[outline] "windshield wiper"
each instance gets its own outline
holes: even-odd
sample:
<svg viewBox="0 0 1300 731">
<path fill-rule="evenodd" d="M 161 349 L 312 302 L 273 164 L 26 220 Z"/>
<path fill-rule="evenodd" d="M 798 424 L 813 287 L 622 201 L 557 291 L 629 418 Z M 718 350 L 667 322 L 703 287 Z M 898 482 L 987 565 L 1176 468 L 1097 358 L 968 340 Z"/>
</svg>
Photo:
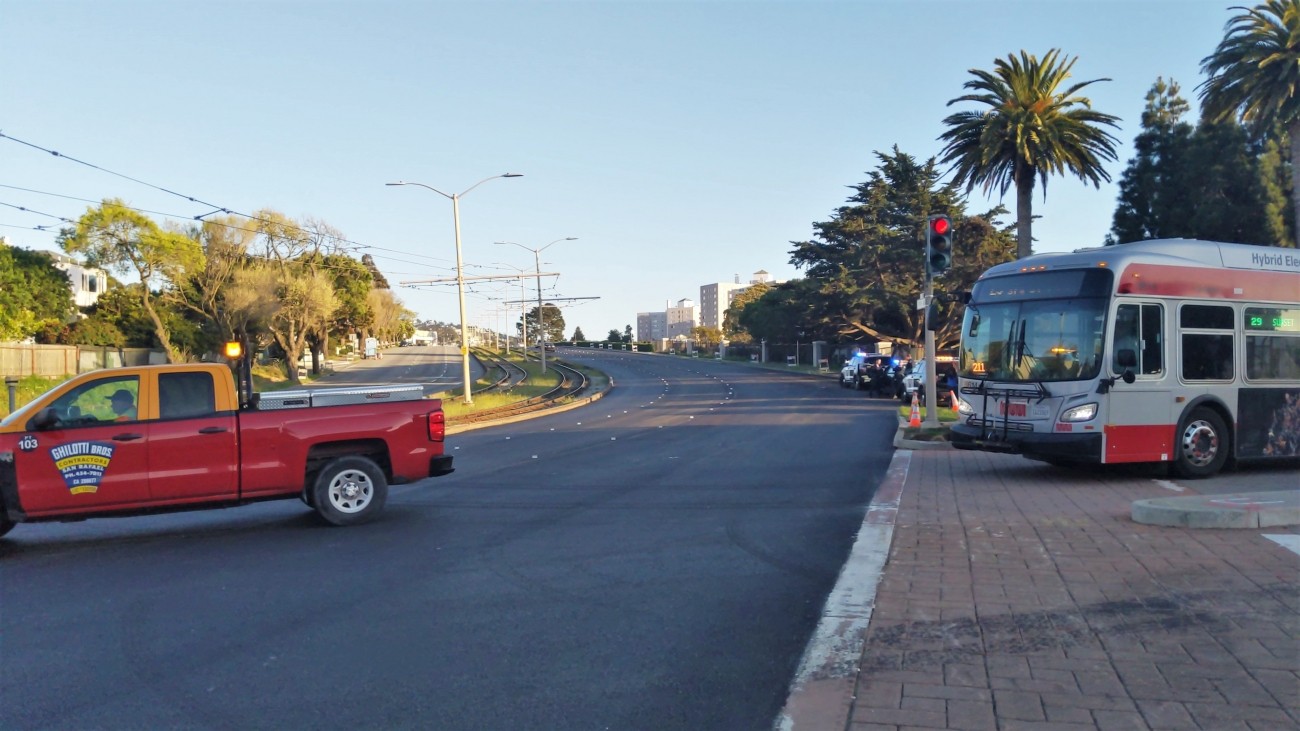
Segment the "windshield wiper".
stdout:
<svg viewBox="0 0 1300 731">
<path fill-rule="evenodd" d="M 1024 321 L 1013 321 L 1011 325 L 1011 329 L 1008 335 L 1008 342 L 1011 347 L 1011 357 L 1009 365 L 1010 369 L 1013 373 L 1019 366 L 1022 359 L 1025 346 L 1024 337 L 1025 324 Z M 1016 335 L 1016 327 L 1018 323 L 1020 326 L 1020 334 L 1018 339 Z"/>
</svg>

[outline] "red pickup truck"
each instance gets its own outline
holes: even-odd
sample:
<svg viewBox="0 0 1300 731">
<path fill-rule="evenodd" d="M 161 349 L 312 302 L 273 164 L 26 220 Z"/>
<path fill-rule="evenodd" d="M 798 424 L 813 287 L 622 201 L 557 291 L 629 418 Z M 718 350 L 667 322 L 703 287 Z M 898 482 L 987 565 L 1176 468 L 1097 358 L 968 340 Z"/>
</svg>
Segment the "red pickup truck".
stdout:
<svg viewBox="0 0 1300 731">
<path fill-rule="evenodd" d="M 376 516 L 386 501 L 388 486 L 452 472 L 452 457 L 444 454 L 445 421 L 440 400 L 423 399 L 420 386 L 341 388 L 268 393 L 241 402 L 229 367 L 222 364 L 188 364 L 121 368 L 85 373 L 57 386 L 0 421 L 0 536 L 20 522 L 81 520 L 90 517 L 140 514 L 234 506 L 264 500 L 300 498 L 331 525 L 355 524 Z"/>
</svg>

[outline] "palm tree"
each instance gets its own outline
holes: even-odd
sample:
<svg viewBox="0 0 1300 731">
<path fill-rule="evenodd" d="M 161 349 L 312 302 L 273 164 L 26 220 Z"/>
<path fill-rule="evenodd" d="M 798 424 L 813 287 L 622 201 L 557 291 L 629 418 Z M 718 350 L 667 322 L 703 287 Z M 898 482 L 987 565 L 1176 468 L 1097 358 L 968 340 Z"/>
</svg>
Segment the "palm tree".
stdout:
<svg viewBox="0 0 1300 731">
<path fill-rule="evenodd" d="M 1120 118 L 1093 110 L 1089 99 L 1074 95 L 1089 84 L 1110 79 L 1097 79 L 1076 84 L 1061 92 L 1058 88 L 1069 76 L 1076 59 L 1061 60 L 1059 49 L 1053 49 L 1041 59 L 1024 51 L 994 61 L 995 71 L 969 70 L 976 77 L 964 84 L 964 88 L 980 91 L 948 101 L 948 105 L 969 100 L 987 105 L 988 110 L 956 112 L 943 121 L 950 128 L 938 138 L 948 143 L 941 153 L 943 163 L 953 163 L 954 184 L 965 184 L 967 193 L 980 183 L 986 194 L 995 186 L 1003 196 L 1014 183 L 1017 195 L 1017 256 L 1022 259 L 1032 253 L 1032 193 L 1036 176 L 1041 179 L 1045 194 L 1049 174 L 1070 172 L 1099 188 L 1101 181 L 1111 181 L 1100 161 L 1116 159 L 1115 137 L 1097 125 L 1116 126 Z"/>
<path fill-rule="evenodd" d="M 1296 227 L 1300 228 L 1300 155 L 1300 102 L 1297 98 L 1297 88 L 1300 84 L 1300 0 L 1269 0 L 1253 8 L 1232 7 L 1243 12 L 1228 21 L 1225 36 L 1213 53 L 1202 60 L 1202 70 L 1210 77 L 1199 86 L 1204 116 L 1211 121 L 1219 121 L 1238 116 L 1257 140 L 1272 133 L 1281 126 L 1289 139 L 1292 186 L 1292 198 Z"/>
</svg>

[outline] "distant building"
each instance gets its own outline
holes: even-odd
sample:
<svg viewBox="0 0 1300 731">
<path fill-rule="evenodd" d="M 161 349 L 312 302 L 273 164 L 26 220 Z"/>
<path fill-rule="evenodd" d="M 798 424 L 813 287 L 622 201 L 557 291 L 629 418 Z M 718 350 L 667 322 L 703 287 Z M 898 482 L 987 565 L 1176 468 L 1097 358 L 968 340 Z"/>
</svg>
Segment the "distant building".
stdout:
<svg viewBox="0 0 1300 731">
<path fill-rule="evenodd" d="M 699 318 L 701 326 L 715 328 L 721 330 L 725 314 L 735 296 L 746 289 L 748 285 L 742 285 L 738 283 L 719 283 L 700 285 L 700 311 Z"/>
<path fill-rule="evenodd" d="M 692 329 L 698 326 L 722 329 L 726 311 L 732 306 L 736 296 L 755 284 L 762 283 L 770 286 L 782 283 L 773 280 L 766 270 L 755 271 L 748 284 L 741 284 L 739 275 L 734 276 L 736 281 L 731 283 L 719 282 L 700 286 L 700 306 L 690 299 L 680 299 L 675 307 L 667 303 L 664 312 L 637 312 L 636 336 L 638 341 L 660 342 L 665 339 L 689 338 Z"/>
<path fill-rule="evenodd" d="M 677 306 L 666 308 L 667 333 L 666 337 L 670 339 L 685 338 L 691 337 L 691 330 L 700 324 L 699 311 L 693 300 L 686 298 L 678 301 Z"/>
<path fill-rule="evenodd" d="M 86 308 L 94 305 L 107 286 L 108 279 L 107 274 L 104 270 L 86 267 L 64 254 L 47 251 L 45 253 L 53 259 L 55 267 L 64 272 L 69 277 L 74 304 L 80 308 Z"/>
<path fill-rule="evenodd" d="M 638 342 L 659 342 L 667 337 L 667 314 L 665 310 L 658 312 L 645 312 L 637 313 L 636 326 L 636 338 Z"/>
<path fill-rule="evenodd" d="M 101 293 L 107 288 L 108 278 L 107 273 L 103 270 L 85 267 L 67 255 L 49 250 L 41 252 L 51 258 L 55 267 L 66 274 L 69 279 L 71 292 L 74 304 L 80 308 L 90 307 L 96 303 Z M 16 246 L 6 237 L 0 236 L 0 246 Z"/>
</svg>

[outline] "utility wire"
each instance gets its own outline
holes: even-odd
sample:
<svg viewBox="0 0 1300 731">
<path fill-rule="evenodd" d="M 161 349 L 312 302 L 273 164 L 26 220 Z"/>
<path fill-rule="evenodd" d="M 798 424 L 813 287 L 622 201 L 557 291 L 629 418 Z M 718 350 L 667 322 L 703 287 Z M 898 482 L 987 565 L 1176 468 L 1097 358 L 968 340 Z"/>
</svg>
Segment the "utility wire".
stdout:
<svg viewBox="0 0 1300 731">
<path fill-rule="evenodd" d="M 25 212 L 49 217 L 70 225 L 76 225 L 77 221 L 69 218 L 39 211 L 23 206 L 0 202 L 0 206 L 12 208 Z M 202 223 L 257 235 L 258 230 L 243 227 L 215 220 L 204 220 Z M 150 210 L 114 203 L 113 206 L 137 212 L 174 218 L 182 218 L 174 214 Z M 49 195 L 92 203 L 97 202 L 78 198 L 0 184 L 0 188 L 5 188 Z M 375 258 L 420 266 L 431 266 L 423 262 L 413 261 L 376 253 Z M 37 231 L 48 232 L 51 226 L 29 227 Z M 425 257 L 435 261 L 451 261 L 432 257 Z M 377 250 L 391 251 L 380 247 L 371 247 Z M 405 274 L 400 272 L 391 272 L 395 275 Z M 355 253 L 344 248 L 339 250 Z M 450 267 L 441 267 L 450 271 Z M 258 256 L 253 253 L 248 256 Z M 99 202 L 102 206 L 107 203 Z M 417 254 L 413 256 L 424 256 Z"/>
<path fill-rule="evenodd" d="M 232 209 L 204 201 L 196 197 L 174 191 L 94 164 L 0 132 L 0 139 L 5 139 L 96 170 L 181 198 L 188 201 L 214 209 L 206 213 L 191 217 L 194 220 L 202 221 L 205 217 L 219 212 L 269 224 L 283 225 L 279 222 L 274 222 L 255 216 L 239 212 Z M 362 249 L 381 248 L 340 237 L 328 236 L 342 244 L 346 244 Z M 313 235 L 318 233 L 296 226 L 289 227 Z M 390 249 L 381 250 L 395 251 Z"/>
<path fill-rule="evenodd" d="M 4 184 L 0 184 L 1 188 L 61 198 L 91 204 L 103 205 L 105 201 L 98 201 L 67 195 Z M 361 245 L 368 249 L 389 252 L 418 257 L 450 265 L 453 260 L 445 258 L 406 252 L 370 245 Z M 112 204 L 131 211 L 177 219 L 186 219 L 186 215 L 144 209 L 124 204 Z M 255 234 L 260 232 L 256 229 L 245 228 L 220 221 L 203 219 L 203 223 L 220 226 L 229 229 Z M 429 266 L 421 262 L 412 261 L 390 256 L 378 255 L 376 257 L 419 266 Z M 77 221 L 63 217 L 51 216 L 74 226 Z M 288 227 L 312 235 L 317 233 L 297 226 Z M 346 240 L 335 237 L 329 237 L 341 242 L 346 242 Z M 339 246 L 340 250 L 348 251 L 346 247 Z M 230 214 L 247 218 L 241 214 Z M 34 230 L 48 230 L 43 227 Z M 23 210 L 27 210 L 17 206 L 12 206 Z"/>
</svg>

